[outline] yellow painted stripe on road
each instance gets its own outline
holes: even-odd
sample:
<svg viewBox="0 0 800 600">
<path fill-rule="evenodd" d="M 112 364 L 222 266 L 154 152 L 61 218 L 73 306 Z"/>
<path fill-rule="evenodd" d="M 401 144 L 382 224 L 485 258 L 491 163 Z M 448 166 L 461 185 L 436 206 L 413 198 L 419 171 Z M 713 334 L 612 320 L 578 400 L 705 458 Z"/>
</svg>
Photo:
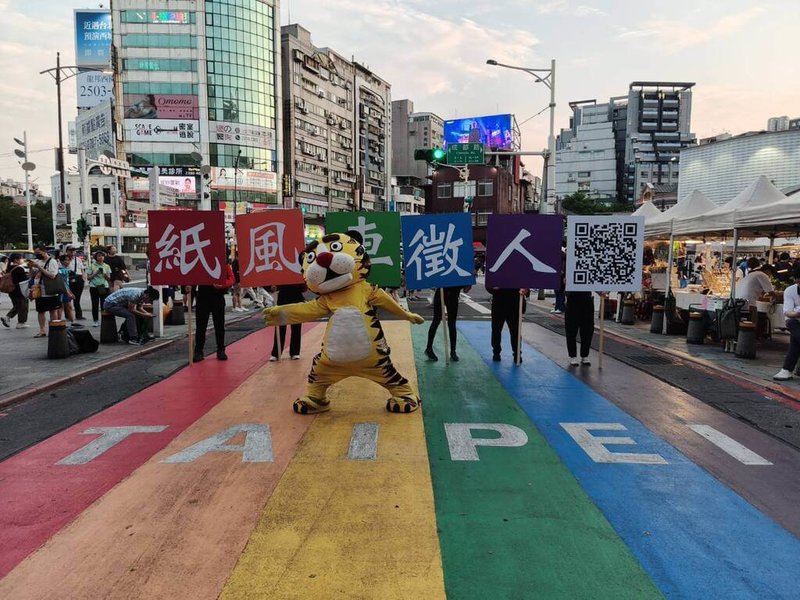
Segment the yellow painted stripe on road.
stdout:
<svg viewBox="0 0 800 600">
<path fill-rule="evenodd" d="M 222 593 L 221 599 L 284 598 L 430 598 L 445 598 L 440 551 L 436 530 L 433 494 L 421 412 L 409 414 L 389 414 L 384 409 L 387 392 L 375 384 L 359 378 L 350 378 L 329 389 L 332 411 L 318 415 L 270 499 L 260 521 Z M 383 327 L 392 346 L 394 366 L 416 386 L 416 377 L 408 323 L 388 322 Z M 351 460 L 347 457 L 353 426 L 358 423 L 378 423 L 377 457 L 373 460 Z"/>
</svg>

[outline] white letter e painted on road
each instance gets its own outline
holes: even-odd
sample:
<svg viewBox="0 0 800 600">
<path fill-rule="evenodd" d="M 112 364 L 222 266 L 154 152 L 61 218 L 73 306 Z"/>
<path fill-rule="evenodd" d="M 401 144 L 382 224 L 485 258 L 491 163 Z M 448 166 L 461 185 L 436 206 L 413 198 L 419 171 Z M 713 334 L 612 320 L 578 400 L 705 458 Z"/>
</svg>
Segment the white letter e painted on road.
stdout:
<svg viewBox="0 0 800 600">
<path fill-rule="evenodd" d="M 559 423 L 567 432 L 596 463 L 621 463 L 644 464 L 668 464 L 664 458 L 657 454 L 610 452 L 604 445 L 635 445 L 636 443 L 633 439 L 626 437 L 596 437 L 591 434 L 590 430 L 627 431 L 626 427 L 620 423 Z"/>
<path fill-rule="evenodd" d="M 444 426 L 452 461 L 480 461 L 476 446 L 505 447 L 519 447 L 524 445 L 529 441 L 525 432 L 516 426 L 499 423 L 494 424 L 488 423 L 445 423 Z M 488 430 L 497 432 L 501 436 L 494 438 L 472 438 L 471 430 Z"/>
</svg>

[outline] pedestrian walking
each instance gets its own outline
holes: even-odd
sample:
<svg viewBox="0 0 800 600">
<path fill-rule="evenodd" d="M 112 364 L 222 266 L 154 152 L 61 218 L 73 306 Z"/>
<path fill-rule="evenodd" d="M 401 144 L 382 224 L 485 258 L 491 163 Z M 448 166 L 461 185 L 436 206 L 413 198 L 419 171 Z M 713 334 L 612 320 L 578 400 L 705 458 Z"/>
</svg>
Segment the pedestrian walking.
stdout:
<svg viewBox="0 0 800 600">
<path fill-rule="evenodd" d="M 80 302 L 85 287 L 86 279 L 86 268 L 83 259 L 77 255 L 76 246 L 68 246 L 66 253 L 70 260 L 68 266 L 70 272 L 69 288 L 74 296 L 73 303 L 75 314 L 75 319 L 79 321 L 84 320 L 82 308 Z"/>
<path fill-rule="evenodd" d="M 589 356 L 594 329 L 594 300 L 591 292 L 566 292 L 565 323 L 567 349 L 571 366 L 583 365 L 587 366 L 591 364 Z M 580 335 L 580 360 L 578 359 L 577 342 L 577 335 Z"/>
<path fill-rule="evenodd" d="M 225 325 L 224 321 L 225 297 L 229 289 L 234 285 L 235 281 L 231 265 L 226 263 L 223 280 L 220 284 L 198 286 L 196 292 L 192 294 L 196 304 L 196 330 L 193 360 L 200 361 L 204 359 L 203 353 L 206 339 L 209 317 L 213 319 L 217 350 L 216 355 L 218 360 L 227 360 L 225 349 Z"/>
<path fill-rule="evenodd" d="M 232 301 L 233 306 L 232 311 L 237 312 L 246 312 L 242 305 L 242 292 L 240 282 L 240 270 L 239 255 L 237 251 L 232 262 L 230 264 L 234 277 L 234 283 L 231 289 Z"/>
<path fill-rule="evenodd" d="M 93 322 L 93 326 L 98 327 L 100 323 L 99 318 L 99 309 L 109 292 L 111 273 L 111 269 L 109 265 L 105 263 L 105 253 L 101 251 L 97 251 L 94 255 L 94 259 L 88 269 L 87 277 L 91 302 L 91 306 Z"/>
<path fill-rule="evenodd" d="M 22 262 L 22 255 L 18 253 L 12 253 L 9 257 L 5 271 L 10 277 L 13 284 L 13 288 L 9 293 L 9 297 L 12 303 L 12 307 L 5 317 L 0 318 L 3 326 L 10 329 L 10 320 L 16 317 L 17 321 L 16 329 L 28 328 L 27 320 L 29 309 L 29 303 L 27 297 L 27 285 L 24 293 L 20 286 L 29 279 Z"/>
<path fill-rule="evenodd" d="M 306 300 L 303 295 L 306 290 L 306 286 L 302 284 L 289 285 L 272 286 L 271 291 L 277 294 L 277 305 L 285 305 L 303 302 Z M 302 328 L 302 324 L 291 324 L 290 356 L 292 360 L 300 360 Z M 273 346 L 270 361 L 277 361 L 284 348 L 287 326 L 279 326 L 279 348 L 276 342 L 273 342 Z"/>
<path fill-rule="evenodd" d="M 35 309 L 37 313 L 39 330 L 34 337 L 39 338 L 47 337 L 47 319 L 48 313 L 51 321 L 58 320 L 61 307 L 60 292 L 54 291 L 57 286 L 54 282 L 59 278 L 59 268 L 58 261 L 47 252 L 46 244 L 38 243 L 34 249 L 35 259 L 29 261 L 28 265 L 33 278 L 33 287 L 32 296 L 35 301 Z M 45 280 L 49 280 L 49 284 L 45 285 Z M 49 286 L 52 291 L 47 291 Z"/>
<path fill-rule="evenodd" d="M 772 378 L 779 381 L 783 381 L 791 379 L 794 371 L 800 358 L 800 265 L 793 267 L 793 276 L 795 283 L 787 288 L 784 293 L 783 307 L 786 327 L 790 334 L 790 338 L 789 349 L 784 360 L 782 369 Z"/>
<path fill-rule="evenodd" d="M 111 292 L 115 292 L 122 288 L 124 284 L 130 281 L 125 262 L 123 257 L 117 253 L 117 248 L 113 245 L 108 247 L 105 261 L 111 269 L 111 279 L 110 277 Z"/>
<path fill-rule="evenodd" d="M 456 322 L 458 314 L 460 292 L 465 288 L 459 287 L 449 287 L 434 290 L 433 305 L 434 310 L 433 317 L 429 328 L 427 346 L 425 350 L 425 354 L 430 361 L 438 361 L 438 357 L 432 348 L 438 328 L 442 320 L 442 295 L 444 295 L 444 301 L 447 312 L 447 325 L 450 338 L 449 340 L 450 348 L 450 359 L 454 361 L 460 360 L 456 352 L 457 340 L 457 335 Z"/>
<path fill-rule="evenodd" d="M 497 362 L 501 361 L 502 344 L 501 343 L 503 326 L 507 325 L 510 335 L 512 352 L 515 364 L 519 359 L 518 349 L 519 331 L 519 321 L 520 299 L 522 299 L 522 313 L 526 310 L 526 299 L 531 291 L 525 288 L 491 288 L 487 290 L 492 294 L 491 305 L 491 342 L 493 353 L 493 361 Z"/>
<path fill-rule="evenodd" d="M 554 290 L 555 299 L 554 308 L 549 312 L 556 314 L 563 314 L 565 307 L 565 295 L 566 273 L 566 249 L 562 244 L 561 253 L 561 261 L 562 263 L 561 276 L 558 289 Z"/>
<path fill-rule="evenodd" d="M 130 287 L 113 292 L 106 297 L 103 303 L 103 309 L 114 315 L 125 319 L 128 336 L 128 343 L 132 345 L 141 345 L 141 343 L 136 321 L 137 316 L 147 318 L 153 318 L 152 314 L 143 309 L 143 305 L 153 303 L 160 295 L 155 288 L 149 286 L 146 288 Z"/>
</svg>

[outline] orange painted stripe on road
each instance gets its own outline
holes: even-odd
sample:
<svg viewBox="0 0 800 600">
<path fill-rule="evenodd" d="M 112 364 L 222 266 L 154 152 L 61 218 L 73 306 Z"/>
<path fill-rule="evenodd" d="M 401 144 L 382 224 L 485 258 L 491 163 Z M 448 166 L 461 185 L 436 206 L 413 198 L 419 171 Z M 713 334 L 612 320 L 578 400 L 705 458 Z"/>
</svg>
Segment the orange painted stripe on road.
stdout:
<svg viewBox="0 0 800 600">
<path fill-rule="evenodd" d="M 385 600 L 407 598 L 431 600 L 444 597 L 444 585 L 427 451 L 421 413 L 392 414 L 385 411 L 387 392 L 376 384 L 352 377 L 328 389 L 332 410 L 317 417 L 271 498 L 258 525 L 220 600 L 275 598 L 287 599 L 378 598 Z M 383 325 L 393 349 L 392 357 L 397 369 L 417 387 L 408 324 L 394 321 Z M 363 436 L 361 446 L 353 443 L 355 424 L 372 433 Z"/>
<path fill-rule="evenodd" d="M 306 349 L 302 360 L 269 363 L 118 486 L 114 488 L 0 582 L 0 597 L 21 600 L 32 598 L 169 598 L 216 599 L 258 521 L 264 505 L 314 418 L 294 415 L 290 403 L 303 391 L 311 359 L 320 344 L 324 327 L 318 326 L 304 334 L 303 344 Z M 189 463 L 166 464 L 162 461 L 232 426 L 243 423 L 270 424 L 274 462 L 243 462 L 243 452 L 210 452 Z M 243 433 L 229 440 L 227 444 L 243 444 Z"/>
</svg>

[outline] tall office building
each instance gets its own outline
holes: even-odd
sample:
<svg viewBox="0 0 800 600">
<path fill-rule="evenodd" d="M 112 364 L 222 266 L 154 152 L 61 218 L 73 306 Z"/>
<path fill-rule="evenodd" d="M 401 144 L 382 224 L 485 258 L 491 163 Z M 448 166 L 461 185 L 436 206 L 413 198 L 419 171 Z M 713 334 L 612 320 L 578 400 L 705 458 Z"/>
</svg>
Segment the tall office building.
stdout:
<svg viewBox="0 0 800 600">
<path fill-rule="evenodd" d="M 418 182 L 428 183 L 425 179 L 428 174 L 428 165 L 423 161 L 416 161 L 413 154 L 416 149 L 428 149 L 436 147 L 442 147 L 444 143 L 444 122 L 439 116 L 429 112 L 414 112 L 414 104 L 410 99 L 392 101 L 392 176 L 396 177 L 405 182 L 409 182 L 412 178 Z"/>
<path fill-rule="evenodd" d="M 279 0 L 220 0 L 194 1 L 116 0 L 112 2 L 113 41 L 112 60 L 117 74 L 115 122 L 124 135 L 118 144 L 117 155 L 124 154 L 135 169 L 146 171 L 155 166 L 161 167 L 162 183 L 178 190 L 177 202 L 190 206 L 224 209 L 229 222 L 235 213 L 278 203 L 277 182 L 282 169 L 281 114 L 278 100 L 281 96 L 279 28 Z M 129 211 L 140 212 L 150 209 L 146 178 L 128 182 Z"/>
<path fill-rule="evenodd" d="M 293 24 L 281 28 L 283 64 L 284 147 L 286 163 L 283 191 L 285 205 L 301 207 L 307 221 L 321 220 L 326 212 L 340 210 L 384 210 L 389 195 L 389 180 L 386 166 L 390 152 L 389 85 L 362 65 L 347 59 L 329 48 L 319 48 L 313 45 L 310 32 L 299 25 Z"/>
<path fill-rule="evenodd" d="M 625 158 L 625 184 L 623 189 L 627 202 L 634 203 L 640 196 L 645 184 L 677 184 L 679 175 L 679 162 L 680 150 L 695 143 L 695 135 L 690 131 L 692 88 L 695 83 L 671 82 L 642 82 L 630 83 L 628 95 Z"/>
</svg>

